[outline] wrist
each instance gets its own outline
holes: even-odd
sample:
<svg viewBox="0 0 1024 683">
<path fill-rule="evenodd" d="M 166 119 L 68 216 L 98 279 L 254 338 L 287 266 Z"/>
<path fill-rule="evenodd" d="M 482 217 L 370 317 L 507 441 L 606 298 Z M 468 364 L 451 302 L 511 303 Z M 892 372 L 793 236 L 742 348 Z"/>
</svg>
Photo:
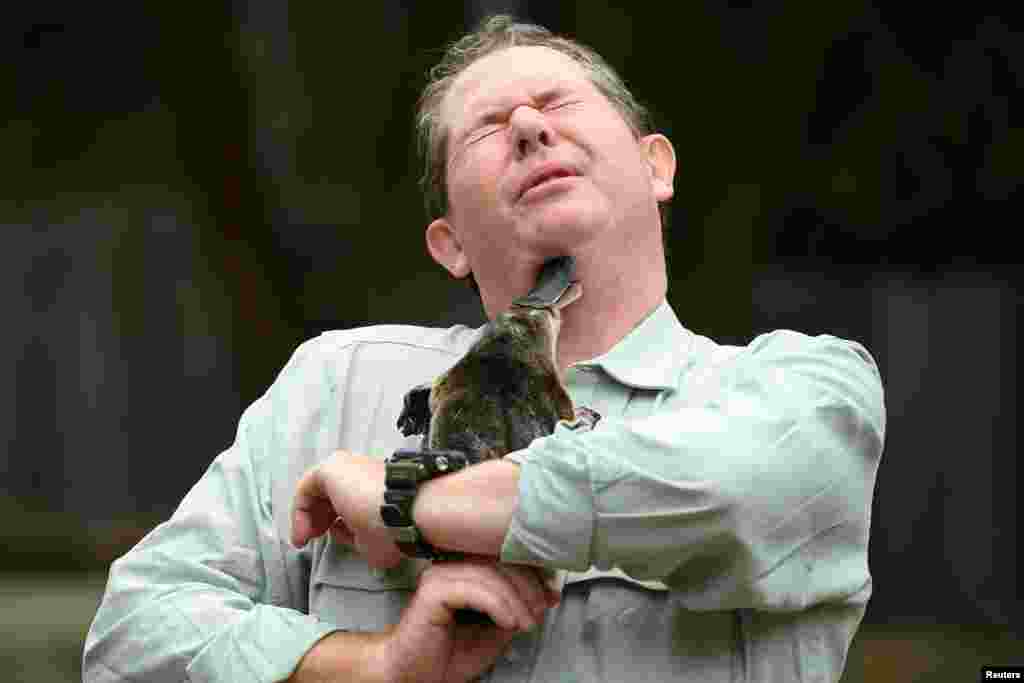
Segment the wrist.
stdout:
<svg viewBox="0 0 1024 683">
<path fill-rule="evenodd" d="M 475 465 L 450 476 L 438 478 L 424 483 L 411 509 L 412 519 L 428 543 L 441 550 L 493 557 L 498 557 L 518 501 L 519 465 L 511 460 L 492 460 Z"/>
<path fill-rule="evenodd" d="M 413 506 L 424 484 L 434 479 L 462 470 L 474 461 L 461 452 L 452 450 L 429 449 L 419 450 L 399 449 L 385 461 L 385 487 L 383 503 L 380 508 L 380 517 L 391 533 L 393 541 L 406 556 L 437 560 L 454 559 L 447 553 L 441 552 L 428 543 L 417 526 L 413 514 Z"/>
<path fill-rule="evenodd" d="M 396 683 L 402 679 L 398 674 L 400 670 L 396 664 L 396 660 L 393 653 L 395 639 L 393 636 L 396 630 L 396 626 L 389 626 L 384 630 L 375 634 L 371 644 L 368 661 L 373 673 L 372 683 Z"/>
<path fill-rule="evenodd" d="M 387 647 L 390 631 L 375 633 L 336 631 L 323 637 L 303 656 L 295 670 L 285 683 L 332 683 L 339 680 L 349 680 L 364 683 L 391 683 L 391 667 L 387 665 Z"/>
</svg>

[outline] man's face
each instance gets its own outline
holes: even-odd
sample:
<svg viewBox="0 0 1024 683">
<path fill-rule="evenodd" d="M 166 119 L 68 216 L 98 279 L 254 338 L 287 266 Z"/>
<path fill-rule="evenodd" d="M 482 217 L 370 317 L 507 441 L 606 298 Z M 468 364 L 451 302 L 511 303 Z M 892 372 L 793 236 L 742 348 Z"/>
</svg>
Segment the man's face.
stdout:
<svg viewBox="0 0 1024 683">
<path fill-rule="evenodd" d="M 441 120 L 448 130 L 447 165 L 448 221 L 480 285 L 502 277 L 511 261 L 536 264 L 552 256 L 575 253 L 588 245 L 611 251 L 628 248 L 640 231 L 660 231 L 657 213 L 658 192 L 643 142 L 638 141 L 621 115 L 568 56 L 542 46 L 511 47 L 475 62 L 458 77 L 441 105 Z"/>
</svg>

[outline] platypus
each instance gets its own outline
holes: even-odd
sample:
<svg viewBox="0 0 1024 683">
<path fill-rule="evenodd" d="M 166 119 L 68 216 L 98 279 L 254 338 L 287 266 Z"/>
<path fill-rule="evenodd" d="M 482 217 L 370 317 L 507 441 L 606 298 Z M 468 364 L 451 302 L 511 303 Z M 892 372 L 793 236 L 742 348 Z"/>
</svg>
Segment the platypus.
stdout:
<svg viewBox="0 0 1024 683">
<path fill-rule="evenodd" d="M 567 420 L 578 426 L 593 427 L 601 417 L 589 408 L 575 409 L 559 375 L 557 364 L 557 345 L 562 310 L 583 295 L 582 286 L 575 278 L 575 260 L 570 255 L 549 260 L 542 268 L 535 287 L 485 326 L 481 336 L 453 367 L 434 381 L 414 388 L 406 396 L 398 427 L 404 435 L 425 434 L 421 447 L 427 449 L 453 449 L 465 453 L 472 462 L 500 458 L 509 452 L 525 448 L 535 439 L 552 433 L 558 420 Z"/>
<path fill-rule="evenodd" d="M 575 408 L 560 378 L 557 363 L 557 342 L 561 324 L 561 310 L 582 296 L 582 286 L 575 278 L 575 260 L 567 256 L 550 260 L 544 264 L 533 289 L 485 326 L 481 336 L 455 365 L 433 382 L 416 387 L 406 394 L 398 426 L 404 435 L 424 434 L 421 449 L 452 449 L 464 452 L 472 463 L 499 458 L 510 452 L 524 448 L 536 438 L 551 434 L 559 420 L 571 421 L 573 428 L 592 428 L 601 417 L 587 407 Z M 471 609 L 461 609 L 456 611 L 456 622 L 462 624 L 494 624 L 489 616 Z M 550 587 L 560 590 L 559 577 L 548 570 L 544 578 Z"/>
</svg>

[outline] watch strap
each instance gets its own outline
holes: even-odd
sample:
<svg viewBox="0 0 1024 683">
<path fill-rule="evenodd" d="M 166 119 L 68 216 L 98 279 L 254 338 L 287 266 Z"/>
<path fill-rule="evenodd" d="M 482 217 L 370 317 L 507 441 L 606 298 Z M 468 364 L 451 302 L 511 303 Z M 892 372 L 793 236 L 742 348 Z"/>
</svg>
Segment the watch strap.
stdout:
<svg viewBox="0 0 1024 683">
<path fill-rule="evenodd" d="M 412 557 L 440 560 L 461 558 L 461 553 L 442 552 L 427 543 L 413 521 L 412 508 L 421 484 L 434 478 L 458 471 L 466 467 L 473 460 L 460 451 L 433 449 L 416 450 L 410 449 L 398 449 L 386 462 L 386 485 L 383 504 L 380 509 L 381 518 L 390 529 L 396 544 L 403 553 Z"/>
</svg>

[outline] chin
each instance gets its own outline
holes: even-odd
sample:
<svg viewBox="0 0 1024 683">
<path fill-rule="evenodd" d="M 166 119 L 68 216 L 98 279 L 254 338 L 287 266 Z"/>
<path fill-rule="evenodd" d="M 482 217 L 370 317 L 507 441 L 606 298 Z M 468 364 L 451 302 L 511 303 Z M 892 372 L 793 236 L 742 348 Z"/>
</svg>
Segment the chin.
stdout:
<svg viewBox="0 0 1024 683">
<path fill-rule="evenodd" d="M 610 221 L 607 212 L 599 210 L 592 202 L 572 201 L 564 201 L 545 208 L 537 213 L 522 232 L 523 239 L 538 248 L 550 250 L 552 256 L 569 253 L 599 237 L 608 228 Z"/>
</svg>

